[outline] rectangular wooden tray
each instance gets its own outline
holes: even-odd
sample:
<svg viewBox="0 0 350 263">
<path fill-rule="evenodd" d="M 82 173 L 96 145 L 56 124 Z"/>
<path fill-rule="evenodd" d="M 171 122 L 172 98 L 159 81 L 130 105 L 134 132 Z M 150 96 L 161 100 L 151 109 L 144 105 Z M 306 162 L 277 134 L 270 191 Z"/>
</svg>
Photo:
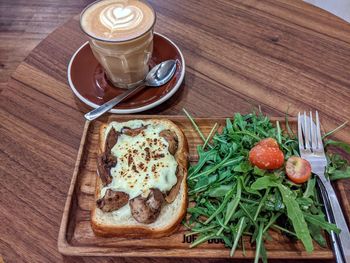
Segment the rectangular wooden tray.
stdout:
<svg viewBox="0 0 350 263">
<path fill-rule="evenodd" d="M 94 235 L 90 225 L 90 210 L 94 203 L 94 197 L 98 135 L 99 128 L 101 121 L 86 122 L 70 187 L 64 211 L 58 238 L 58 251 L 64 255 L 87 256 L 107 256 L 130 257 L 174 257 L 229 258 L 229 250 L 218 240 L 214 240 L 191 249 L 189 247 L 190 237 L 184 242 L 185 227 L 181 226 L 177 232 L 171 236 L 157 239 L 100 238 Z M 273 240 L 266 242 L 268 258 L 291 259 L 333 259 L 333 254 L 330 248 L 321 248 L 315 242 L 315 251 L 310 254 L 306 253 L 300 242 L 293 243 L 287 238 L 272 231 Z M 111 116 L 112 120 L 125 121 L 130 119 L 165 118 L 172 120 L 182 129 L 188 141 L 190 154 L 190 161 L 194 162 L 198 159 L 196 148 L 202 141 L 187 118 L 180 116 L 132 116 Z M 225 117 L 197 118 L 196 121 L 203 133 L 207 136 L 216 122 L 220 125 L 219 130 L 225 125 Z M 255 249 L 250 247 L 247 239 L 246 246 L 246 253 L 245 257 L 240 249 L 236 252 L 235 258 L 253 258 Z M 295 120 L 291 120 L 291 124 L 295 126 Z M 279 119 L 283 125 L 283 119 Z"/>
</svg>

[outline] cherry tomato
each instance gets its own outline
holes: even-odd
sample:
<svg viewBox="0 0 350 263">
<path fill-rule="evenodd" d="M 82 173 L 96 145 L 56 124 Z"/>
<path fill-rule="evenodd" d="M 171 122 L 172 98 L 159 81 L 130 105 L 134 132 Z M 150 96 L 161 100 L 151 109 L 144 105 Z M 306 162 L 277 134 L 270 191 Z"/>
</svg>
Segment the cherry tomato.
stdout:
<svg viewBox="0 0 350 263">
<path fill-rule="evenodd" d="M 261 169 L 263 169 L 267 170 L 280 168 L 283 165 L 284 161 L 284 155 L 282 151 L 277 147 L 267 147 L 265 146 L 257 145 L 251 149 L 249 153 L 249 159 L 251 163 Z"/>
<path fill-rule="evenodd" d="M 310 178 L 311 174 L 311 167 L 310 163 L 306 160 L 296 156 L 292 156 L 287 160 L 286 167 L 286 172 L 289 179 L 293 182 L 299 184 L 306 182 Z"/>
<path fill-rule="evenodd" d="M 275 148 L 279 148 L 278 142 L 273 138 L 266 138 L 262 140 L 256 145 L 258 145 L 268 147 Z"/>
</svg>

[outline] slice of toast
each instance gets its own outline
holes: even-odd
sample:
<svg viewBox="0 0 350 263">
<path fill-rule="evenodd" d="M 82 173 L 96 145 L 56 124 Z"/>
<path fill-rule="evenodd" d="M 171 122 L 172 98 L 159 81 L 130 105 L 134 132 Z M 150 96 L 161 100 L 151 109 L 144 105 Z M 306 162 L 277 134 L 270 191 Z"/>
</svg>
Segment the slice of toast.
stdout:
<svg viewBox="0 0 350 263">
<path fill-rule="evenodd" d="M 91 212 L 91 225 L 93 230 L 96 235 L 107 237 L 117 236 L 122 237 L 155 238 L 171 235 L 177 229 L 186 213 L 188 200 L 187 199 L 187 186 L 188 146 L 186 138 L 180 128 L 170 120 L 162 119 L 148 119 L 146 120 L 137 120 L 116 124 L 127 127 L 136 126 L 133 123 L 141 121 L 145 125 L 152 123 L 152 125 L 160 125 L 166 129 L 173 131 L 176 135 L 178 140 L 178 147 L 174 157 L 178 165 L 178 169 L 182 169 L 183 174 L 181 182 L 179 182 L 177 194 L 171 203 L 165 202 L 161 209 L 160 213 L 155 222 L 148 224 L 138 223 L 127 210 L 130 208 L 128 204 L 118 210 L 111 212 L 104 212 L 96 206 L 96 202 L 101 196 L 101 190 L 103 187 L 102 181 L 97 174 L 96 180 L 95 203 Z M 104 124 L 100 126 L 99 147 L 99 154 L 104 153 L 105 142 L 107 134 L 114 124 L 112 123 L 108 124 Z"/>
</svg>

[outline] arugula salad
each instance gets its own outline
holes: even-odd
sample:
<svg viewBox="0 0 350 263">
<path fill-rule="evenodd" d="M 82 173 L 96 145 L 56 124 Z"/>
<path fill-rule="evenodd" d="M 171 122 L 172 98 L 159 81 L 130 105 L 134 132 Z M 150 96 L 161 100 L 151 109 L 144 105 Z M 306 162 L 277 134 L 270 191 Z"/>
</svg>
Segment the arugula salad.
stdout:
<svg viewBox="0 0 350 263">
<path fill-rule="evenodd" d="M 255 262 L 262 258 L 263 262 L 267 262 L 267 254 L 264 244 L 264 240 L 270 240 L 269 230 L 277 231 L 289 237 L 293 240 L 300 240 L 308 253 L 313 251 L 313 240 L 323 247 L 327 246 L 323 231 L 340 233 L 334 224 L 327 223 L 322 207 L 322 203 L 317 193 L 315 176 L 311 174 L 311 168 L 306 160 L 300 159 L 297 138 L 289 126 L 287 119 L 285 131 L 281 129 L 279 122 L 274 123 L 260 112 L 243 115 L 236 113 L 233 119 L 226 119 L 226 125 L 220 133 L 215 133 L 216 124 L 206 139 L 192 117 L 184 110 L 205 143 L 197 147 L 199 162 L 189 168 L 188 177 L 189 199 L 192 205 L 188 208 L 189 217 L 183 222 L 187 228 L 191 230 L 187 235 L 197 234 L 197 238 L 190 246 L 194 247 L 213 238 L 222 239 L 229 250 L 232 257 L 239 246 L 244 250 L 243 236 L 248 236 L 250 241 L 256 247 Z M 329 162 L 327 173 L 330 179 L 338 179 L 350 177 L 349 163 L 338 154 L 326 152 Z M 349 151 L 346 144 L 330 140 L 325 142 L 325 146 L 333 145 L 342 147 Z"/>
</svg>

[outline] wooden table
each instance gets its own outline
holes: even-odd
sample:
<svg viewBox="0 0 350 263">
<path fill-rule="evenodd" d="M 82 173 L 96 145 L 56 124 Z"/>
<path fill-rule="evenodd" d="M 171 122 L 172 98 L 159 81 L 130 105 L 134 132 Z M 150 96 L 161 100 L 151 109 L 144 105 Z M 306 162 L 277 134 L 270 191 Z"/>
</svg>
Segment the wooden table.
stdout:
<svg viewBox="0 0 350 263">
<path fill-rule="evenodd" d="M 195 116 L 231 116 L 237 111 L 245 113 L 260 105 L 263 111 L 270 116 L 283 116 L 287 110 L 291 116 L 302 110 L 319 110 L 326 130 L 333 128 L 350 118 L 350 25 L 323 11 L 299 1 L 292 0 L 284 1 L 231 0 L 203 1 L 188 0 L 168 1 L 153 0 L 152 3 L 158 14 L 156 30 L 171 38 L 182 50 L 187 63 L 186 77 L 182 88 L 170 101 L 146 113 L 153 114 L 181 114 L 183 106 Z M 57 252 L 57 236 L 62 213 L 73 170 L 84 122 L 83 115 L 88 109 L 76 99 L 67 84 L 66 68 L 69 60 L 74 51 L 87 40 L 79 28 L 76 16 L 51 34 L 37 46 L 17 69 L 0 97 L 1 135 L 0 139 L 1 153 L 0 210 L 1 214 L 0 241 L 0 254 L 6 262 L 112 262 L 110 258 L 84 258 L 64 257 Z M 189 262 L 184 259 L 115 259 L 113 262 Z M 342 181 L 337 186 L 347 190 L 347 196 L 343 196 L 345 207 L 350 207 L 350 182 Z M 350 144 L 350 125 L 335 135 Z M 204 260 L 193 260 L 190 262 L 207 262 Z M 345 213 L 350 213 L 348 208 Z"/>
</svg>

